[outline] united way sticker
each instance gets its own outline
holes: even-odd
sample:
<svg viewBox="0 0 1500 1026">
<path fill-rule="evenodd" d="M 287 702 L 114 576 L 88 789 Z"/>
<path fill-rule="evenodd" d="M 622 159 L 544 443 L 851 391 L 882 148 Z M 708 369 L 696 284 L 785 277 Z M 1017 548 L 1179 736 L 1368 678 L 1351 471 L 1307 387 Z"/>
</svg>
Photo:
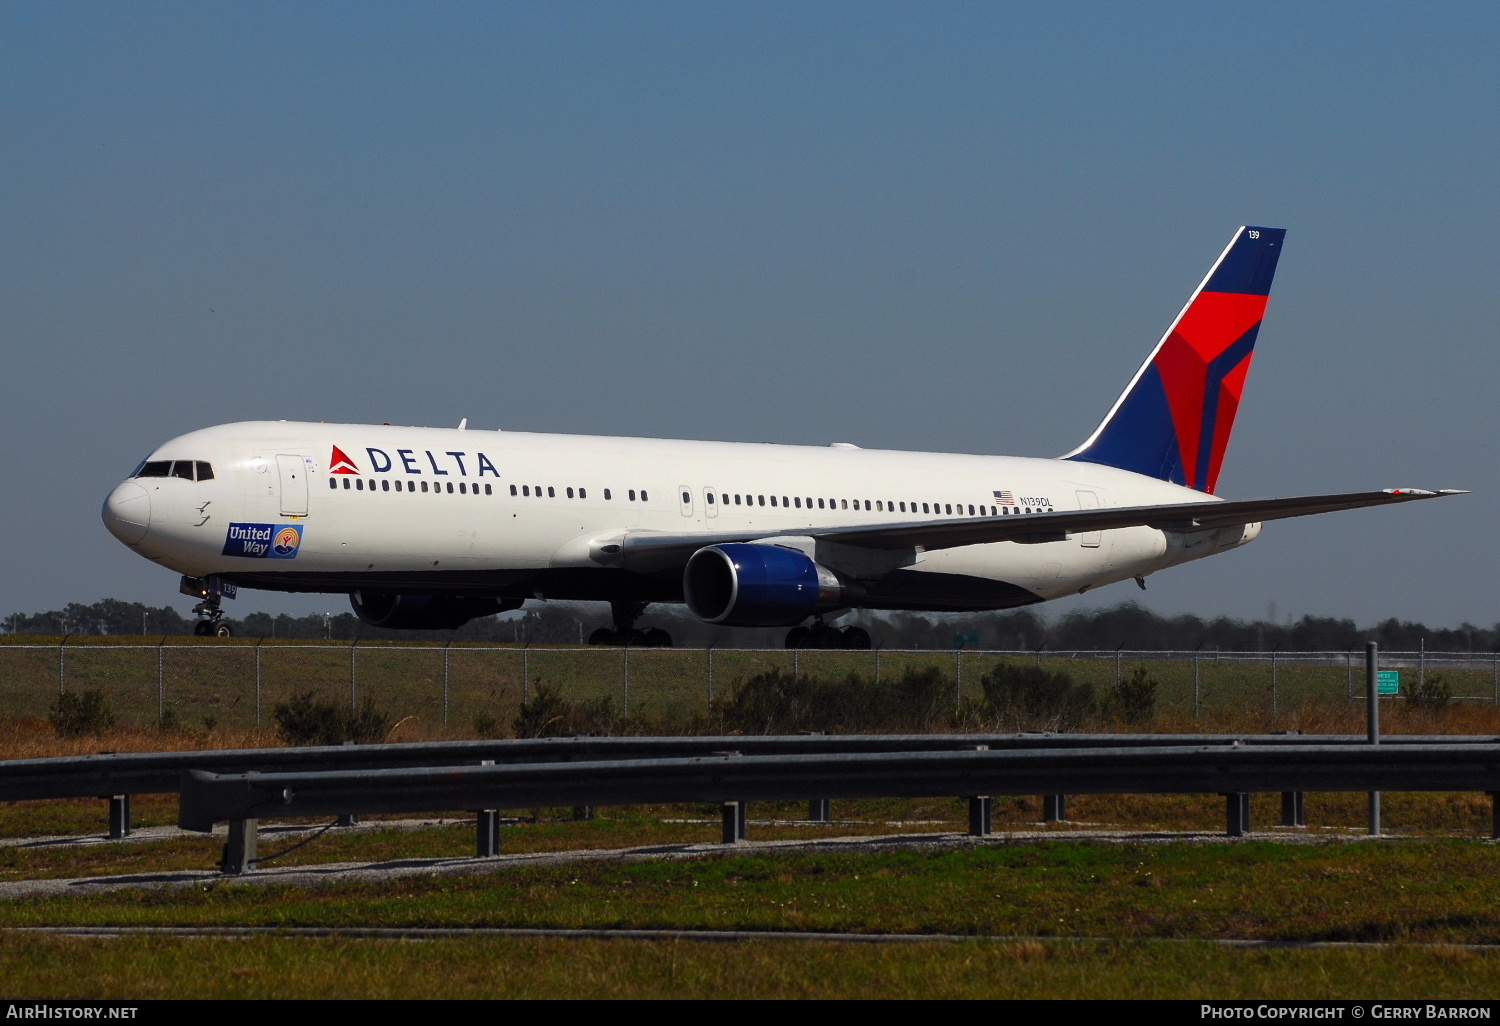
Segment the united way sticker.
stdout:
<svg viewBox="0 0 1500 1026">
<path fill-rule="evenodd" d="M 226 539 L 222 555 L 255 558 L 291 559 L 296 557 L 302 538 L 302 525 L 288 525 L 238 523 L 230 523 L 227 528 Z"/>
</svg>

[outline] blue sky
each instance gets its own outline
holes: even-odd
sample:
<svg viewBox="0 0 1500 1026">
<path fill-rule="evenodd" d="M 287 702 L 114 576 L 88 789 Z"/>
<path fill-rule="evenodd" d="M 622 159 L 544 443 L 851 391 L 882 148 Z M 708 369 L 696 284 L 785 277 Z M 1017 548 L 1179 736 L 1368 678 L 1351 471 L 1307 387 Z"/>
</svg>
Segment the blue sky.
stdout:
<svg viewBox="0 0 1500 1026">
<path fill-rule="evenodd" d="M 0 339 L 7 357 L 0 398 L 11 484 L 0 510 L 0 608 L 28 610 L 105 596 L 175 602 L 175 579 L 118 546 L 97 521 L 103 495 L 151 447 L 180 432 L 230 419 L 275 418 L 472 426 L 1044 455 L 1067 451 L 1094 427 L 1237 224 L 1286 226 L 1289 236 L 1219 491 L 1239 497 L 1400 485 L 1474 488 L 1462 499 L 1274 525 L 1244 551 L 1087 596 L 1095 604 L 1136 597 L 1165 612 L 1325 614 L 1491 624 L 1498 619 L 1496 267 L 1500 13 L 1492 5 L 1202 4 L 83 4 L 0 5 Z M 341 608 L 341 599 L 244 596 L 235 611 Z"/>
</svg>

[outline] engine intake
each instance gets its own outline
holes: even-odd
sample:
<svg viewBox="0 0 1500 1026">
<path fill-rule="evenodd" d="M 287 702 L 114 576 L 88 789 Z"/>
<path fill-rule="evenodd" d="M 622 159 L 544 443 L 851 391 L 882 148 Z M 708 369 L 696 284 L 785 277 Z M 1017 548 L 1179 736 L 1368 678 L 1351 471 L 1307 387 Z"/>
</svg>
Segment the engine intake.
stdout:
<svg viewBox="0 0 1500 1026">
<path fill-rule="evenodd" d="M 357 591 L 350 595 L 352 609 L 364 623 L 381 628 L 416 630 L 455 629 L 474 619 L 521 607 L 521 600 L 484 597 L 429 596 Z"/>
<path fill-rule="evenodd" d="M 689 558 L 684 574 L 684 597 L 690 611 L 706 622 L 731 626 L 764 627 L 797 625 L 811 615 L 856 604 L 862 592 L 858 584 L 820 565 L 800 551 L 772 544 L 732 543 L 705 547 Z"/>
</svg>

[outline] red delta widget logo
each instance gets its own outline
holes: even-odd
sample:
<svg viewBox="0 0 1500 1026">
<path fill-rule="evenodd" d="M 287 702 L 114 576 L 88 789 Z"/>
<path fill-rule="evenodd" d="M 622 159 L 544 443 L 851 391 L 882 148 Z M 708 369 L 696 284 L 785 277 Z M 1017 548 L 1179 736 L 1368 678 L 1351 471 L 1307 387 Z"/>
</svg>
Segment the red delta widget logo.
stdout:
<svg viewBox="0 0 1500 1026">
<path fill-rule="evenodd" d="M 297 555 L 302 538 L 302 525 L 232 523 L 228 526 L 222 555 L 255 558 L 292 559 Z"/>
</svg>

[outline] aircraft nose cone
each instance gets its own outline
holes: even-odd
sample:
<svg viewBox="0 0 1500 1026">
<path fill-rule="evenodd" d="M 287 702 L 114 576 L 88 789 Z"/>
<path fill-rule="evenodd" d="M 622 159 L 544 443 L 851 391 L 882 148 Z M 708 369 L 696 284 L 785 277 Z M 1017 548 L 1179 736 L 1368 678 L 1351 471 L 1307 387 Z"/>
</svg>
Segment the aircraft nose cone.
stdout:
<svg viewBox="0 0 1500 1026">
<path fill-rule="evenodd" d="M 149 494 L 143 487 L 133 481 L 126 481 L 117 486 L 106 499 L 101 514 L 106 527 L 116 538 L 128 545 L 134 545 L 146 535 L 149 526 L 151 509 Z"/>
</svg>

